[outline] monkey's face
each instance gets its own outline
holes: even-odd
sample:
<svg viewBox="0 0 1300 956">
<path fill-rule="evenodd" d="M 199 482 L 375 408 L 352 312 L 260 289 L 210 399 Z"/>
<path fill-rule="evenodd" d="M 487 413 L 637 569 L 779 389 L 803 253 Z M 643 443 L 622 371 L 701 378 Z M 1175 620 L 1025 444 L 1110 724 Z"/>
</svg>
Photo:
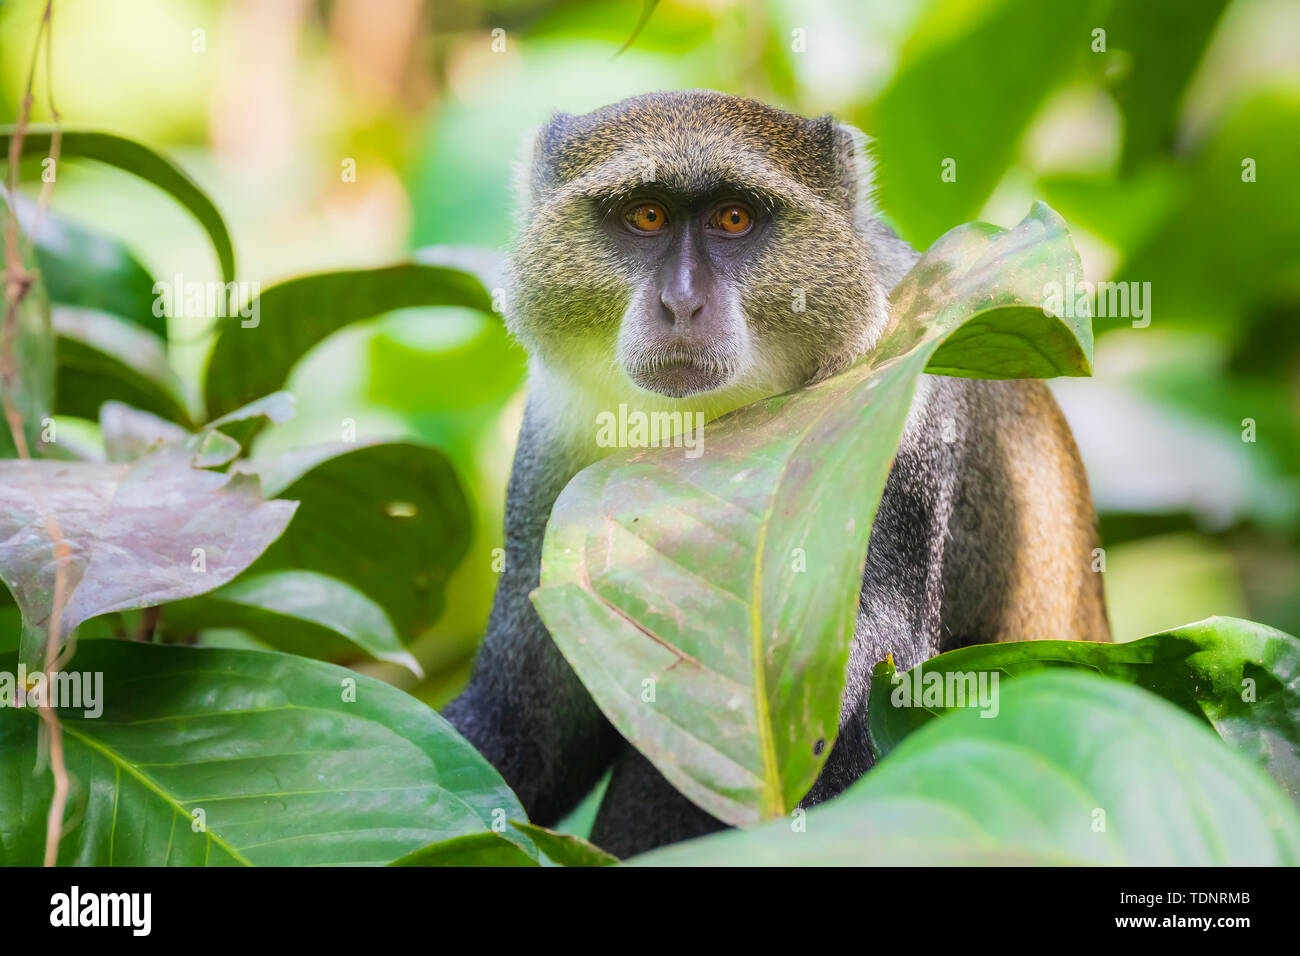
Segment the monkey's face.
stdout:
<svg viewBox="0 0 1300 956">
<path fill-rule="evenodd" d="M 744 312 L 741 273 L 768 225 L 752 200 L 732 195 L 695 198 L 648 189 L 609 206 L 599 225 L 628 268 L 629 301 L 619 323 L 615 352 L 619 367 L 635 385 L 674 398 L 725 388 L 754 364 L 753 340 Z"/>
<path fill-rule="evenodd" d="M 883 318 L 884 303 L 858 223 L 861 165 L 849 161 L 858 144 L 829 119 L 808 120 L 739 98 L 696 92 L 644 96 L 580 118 L 558 117 L 541 132 L 534 153 L 528 217 L 514 263 L 516 300 L 510 326 L 534 353 L 578 376 L 614 375 L 635 387 L 669 398 L 735 399 L 735 404 L 784 391 L 847 366 L 868 348 Z"/>
</svg>

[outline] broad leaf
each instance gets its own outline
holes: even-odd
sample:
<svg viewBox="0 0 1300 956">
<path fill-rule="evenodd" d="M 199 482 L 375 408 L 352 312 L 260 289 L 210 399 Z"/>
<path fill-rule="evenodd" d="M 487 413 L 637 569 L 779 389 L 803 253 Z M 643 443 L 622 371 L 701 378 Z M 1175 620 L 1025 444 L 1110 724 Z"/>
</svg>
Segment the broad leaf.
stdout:
<svg viewBox="0 0 1300 956">
<path fill-rule="evenodd" d="M 111 462 L 127 462 L 141 457 L 166 444 L 184 442 L 190 435 L 184 428 L 158 416 L 115 401 L 107 401 L 100 406 L 99 413 L 100 430 L 107 458 Z"/>
<path fill-rule="evenodd" d="M 565 867 L 596 867 L 616 865 L 620 862 L 617 858 L 584 839 L 573 834 L 559 832 L 538 825 L 511 820 L 511 825 L 529 837 L 532 841 L 552 862 Z"/>
<path fill-rule="evenodd" d="M 940 696 L 939 688 L 965 688 L 990 671 L 1009 678 L 1049 667 L 1076 667 L 1135 684 L 1156 693 L 1214 727 L 1227 740 L 1262 765 L 1296 802 L 1300 802 L 1300 640 L 1271 627 L 1220 616 L 1128 643 L 1108 644 L 1068 641 L 1034 641 L 976 645 L 942 654 L 895 678 L 891 662 L 876 666 L 868 709 L 870 735 L 877 757 L 889 754 L 907 734 L 962 703 L 951 695 Z"/>
<path fill-rule="evenodd" d="M 1294 301 L 1294 268 L 1300 253 L 1300 232 L 1290 226 L 1300 217 L 1300 193 L 1266 177 L 1263 170 L 1292 168 L 1300 154 L 1300 101 L 1291 93 L 1279 90 L 1255 95 L 1230 112 L 1186 164 L 1177 197 L 1168 215 L 1146 231 L 1143 242 L 1130 247 L 1113 281 L 1155 291 L 1158 324 L 1212 334 L 1233 345 L 1244 341 L 1247 331 L 1256 331 L 1256 347 L 1275 355 L 1294 356 L 1295 340 L 1289 324 L 1276 317 L 1288 315 Z M 1098 328 L 1130 327 L 1129 317 L 1112 315 L 1098 321 Z M 1245 181 L 1244 160 L 1260 171 L 1259 182 Z M 1226 242 L 1224 223 L 1250 224 L 1247 228 L 1233 229 Z"/>
<path fill-rule="evenodd" d="M 891 322 L 876 353 L 854 369 L 814 387 L 758 402 L 707 426 L 702 455 L 692 458 L 673 448 L 617 452 L 577 475 L 556 501 L 544 543 L 541 585 L 532 600 L 565 656 L 609 719 L 679 790 L 714 816 L 738 826 L 781 815 L 793 808 L 813 784 L 836 736 L 848 649 L 853 632 L 868 535 L 918 377 L 947 335 L 967 320 L 981 323 L 986 333 L 1033 328 L 1046 285 L 1080 266 L 1061 219 L 1040 203 L 1014 231 L 976 223 L 949 232 L 917 264 L 891 296 Z M 1034 345 L 1063 352 L 1058 365 L 1075 366 L 1090 344 L 1063 334 Z M 1010 349 L 987 370 L 1000 376 L 1015 373 L 1014 356 L 1028 350 L 1026 375 L 1043 366 L 1036 350 Z M 978 372 L 979 348 L 955 348 L 965 369 Z M 817 567 L 817 574 L 801 574 L 800 560 Z"/>
<path fill-rule="evenodd" d="M 191 461 L 202 458 L 202 435 L 198 441 L 163 448 L 130 464 L 0 460 L 0 577 L 10 589 L 24 617 L 22 659 L 29 665 L 41 660 L 53 610 L 57 568 L 62 568 L 65 599 L 59 633 L 64 641 L 81 622 L 110 611 L 146 607 L 202 593 L 229 582 L 281 535 L 297 507 L 290 501 L 264 501 L 255 476 L 231 476 L 192 467 Z M 62 563 L 56 560 L 55 538 L 67 545 L 67 555 Z"/>
<path fill-rule="evenodd" d="M 314 571 L 349 583 L 383 608 L 404 640 L 412 640 L 441 615 L 446 581 L 467 550 L 470 518 L 466 500 L 452 465 L 438 449 L 411 443 L 400 442 L 368 445 L 346 444 L 312 446 L 275 457 L 239 463 L 236 467 L 260 474 L 267 497 L 285 497 L 301 503 L 291 528 L 256 564 L 253 573 L 289 569 Z"/>
<path fill-rule="evenodd" d="M 148 412 L 113 401 L 106 402 L 99 408 L 100 428 L 108 460 L 116 462 L 131 461 L 165 445 L 184 443 L 195 453 L 194 463 L 197 467 L 214 468 L 226 465 L 238 457 L 242 449 L 239 441 L 219 429 L 236 430 L 250 422 L 268 422 L 279 423 L 291 419 L 295 412 L 293 396 L 286 392 L 277 392 L 250 403 L 208 424 L 194 435 L 179 426 Z"/>
<path fill-rule="evenodd" d="M 1252 763 L 1225 746 L 1185 713 L 1145 691 L 1085 674 L 1058 672 L 1027 676 L 1002 686 L 997 718 L 985 719 L 975 710 L 956 711 L 919 731 L 841 796 L 809 811 L 797 827 L 789 821 L 694 840 L 636 858 L 632 863 L 650 865 L 1061 865 L 1300 865 L 1300 818 L 1280 790 Z"/>
<path fill-rule="evenodd" d="M 396 867 L 539 867 L 539 863 L 531 857 L 517 844 L 496 832 L 489 831 L 455 837 L 426 846 L 394 861 L 388 865 Z"/>
<path fill-rule="evenodd" d="M 393 662 L 407 668 L 417 677 L 424 677 L 419 664 L 403 646 L 382 608 L 356 589 L 339 580 L 309 571 L 285 571 L 242 577 L 232 583 L 197 597 L 167 605 L 162 619 L 169 632 L 182 634 L 210 628 L 240 628 L 279 650 L 323 660 L 347 660 L 361 652 L 377 659 Z"/>
<path fill-rule="evenodd" d="M 365 395 L 370 400 L 398 411 L 408 420 L 433 428 L 445 436 L 434 443 L 444 448 L 459 437 L 461 442 L 476 448 L 484 430 L 499 418 L 501 407 L 518 392 L 526 377 L 527 355 L 495 316 L 480 316 L 477 332 L 453 345 L 422 345 L 387 329 L 376 333 L 367 343 L 369 374 Z"/>
<path fill-rule="evenodd" d="M 419 306 L 462 306 L 490 311 L 490 296 L 476 277 L 456 269 L 412 263 L 381 268 L 323 273 L 292 279 L 266 289 L 252 304 L 257 325 L 244 326 L 245 319 L 222 322 L 206 374 L 205 393 L 208 413 L 215 416 L 284 386 L 295 363 L 322 340 L 347 325 L 398 309 Z"/>
<path fill-rule="evenodd" d="M 78 307 L 56 306 L 52 311 L 58 359 L 56 412 L 94 420 L 99 417 L 100 405 L 109 400 L 119 401 L 191 428 L 192 420 L 180 380 L 169 364 L 164 341 L 140 326 L 113 314 Z"/>
<path fill-rule="evenodd" d="M 426 846 L 391 863 L 394 867 L 535 867 L 540 864 L 517 844 L 496 832 L 489 832 L 457 837 Z M 546 857 L 545 863 L 569 867 L 597 867 L 619 864 L 618 860 L 587 841 L 570 834 L 561 833 L 533 824 L 511 821 L 513 827 L 532 841 Z"/>
<path fill-rule="evenodd" d="M 861 125 L 875 137 L 882 206 L 918 248 L 930 242 L 952 224 L 975 216 L 1016 159 L 1022 135 L 1057 84 L 1071 75 L 1077 62 L 1088 56 L 1089 30 L 1096 25 L 1096 15 L 1086 4 L 1053 4 L 1029 0 L 971 3 L 961 0 L 937 0 L 923 7 L 904 47 L 892 82 L 861 118 Z"/>
<path fill-rule="evenodd" d="M 1124 117 L 1124 135 L 1121 171 L 1126 177 L 1138 170 L 1143 162 L 1175 155 L 1186 88 L 1202 59 L 1215 27 L 1227 5 L 1227 0 L 1190 0 L 1174 5 L 1128 1 L 1111 5 L 1104 23 L 1108 44 L 1105 57 L 1094 57 L 1098 71 L 1119 66 L 1107 83 Z"/>
<path fill-rule="evenodd" d="M 267 423 L 278 423 L 292 418 L 295 413 L 295 397 L 287 391 L 279 391 L 253 400 L 233 411 L 227 412 L 210 422 L 206 428 L 220 429 L 221 433 L 231 438 L 243 449 L 250 449 L 254 438 Z"/>
<path fill-rule="evenodd" d="M 48 208 L 40 215 L 39 231 L 32 237 L 37 202 L 20 195 L 15 203 L 22 229 L 33 238 L 37 264 L 42 274 L 50 301 L 57 304 L 73 305 L 118 315 L 162 338 L 167 336 L 167 317 L 155 314 L 154 279 L 129 250 L 115 239 L 86 229 Z M 4 198 L 0 195 L 0 212 L 5 208 Z"/>
<path fill-rule="evenodd" d="M 432 709 L 393 687 L 342 668 L 277 653 L 96 641 L 81 646 L 68 671 L 102 675 L 102 716 L 86 718 L 82 708 L 61 708 L 65 756 L 74 784 L 68 812 L 69 830 L 60 843 L 59 863 L 96 866 L 383 864 L 434 841 L 487 831 L 494 820 L 520 816 L 523 810 L 495 770 Z M 35 709 L 0 708 L 0 847 L 10 863 L 31 865 L 41 860 L 52 784 L 49 772 L 36 773 L 38 716 Z"/>
<path fill-rule="evenodd" d="M 164 157 L 138 142 L 105 132 L 62 129 L 60 141 L 60 159 L 79 158 L 95 160 L 136 175 L 168 193 L 190 212 L 206 231 L 214 246 L 225 283 L 235 280 L 235 262 L 233 249 L 226 225 L 215 205 L 190 177 Z M 48 127 L 30 126 L 22 140 L 23 155 L 48 155 L 52 132 Z M 0 149 L 7 156 L 14 130 L 12 126 L 0 127 Z"/>
<path fill-rule="evenodd" d="M 1089 317 L 1075 315 L 1055 316 L 1045 312 L 1016 307 L 984 314 L 965 322 L 942 342 L 926 366 L 926 373 L 982 379 L 1017 379 L 1091 375 L 1093 340 Z"/>
</svg>

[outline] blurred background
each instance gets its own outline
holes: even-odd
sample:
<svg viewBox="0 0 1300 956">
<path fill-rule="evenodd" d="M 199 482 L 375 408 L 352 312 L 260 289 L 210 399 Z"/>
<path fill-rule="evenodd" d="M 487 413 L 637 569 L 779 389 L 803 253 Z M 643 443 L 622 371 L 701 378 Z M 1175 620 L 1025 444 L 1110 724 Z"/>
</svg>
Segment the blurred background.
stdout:
<svg viewBox="0 0 1300 956">
<path fill-rule="evenodd" d="M 1150 282 L 1150 325 L 1098 319 L 1096 378 L 1052 383 L 1079 440 L 1101 517 L 1107 591 L 1115 637 L 1124 640 L 1214 614 L 1240 615 L 1300 634 L 1300 5 L 1291 0 L 1056 2 L 1037 0 L 720 0 L 549 2 L 538 0 L 59 0 L 54 16 L 53 96 L 65 126 L 108 129 L 167 152 L 216 200 L 232 230 L 243 280 L 268 283 L 300 272 L 391 263 L 431 244 L 507 247 L 512 229 L 512 173 L 526 131 L 556 110 L 581 113 L 635 92 L 700 86 L 759 98 L 807 115 L 833 111 L 875 137 L 879 200 L 897 229 L 918 248 L 972 218 L 1011 226 L 1041 197 L 1069 222 L 1090 279 Z M 439 706 L 463 684 L 491 602 L 504 492 L 522 401 L 523 357 L 493 316 L 441 308 L 390 313 L 323 341 L 293 373 L 299 417 L 260 436 L 258 453 L 337 439 L 340 419 L 354 418 L 360 438 L 416 436 L 452 456 L 474 510 L 473 546 L 449 585 L 446 614 L 413 644 L 427 678 L 382 663 L 363 666 Z M 155 277 L 220 278 L 207 238 L 173 201 L 143 182 L 106 168 L 69 163 L 52 195 L 56 211 L 126 242 Z M 0 121 L 13 123 L 43 3 L 9 0 L 0 5 Z M 195 392 L 212 338 L 201 320 L 171 319 L 171 357 Z M 35 121 L 48 120 L 46 77 L 37 75 Z M 941 180 L 944 160 L 955 159 L 956 182 Z M 224 633 L 208 639 L 246 645 L 252 638 Z M 93 442 L 93 425 L 67 422 Z M 355 182 L 339 173 L 352 160 Z"/>
</svg>

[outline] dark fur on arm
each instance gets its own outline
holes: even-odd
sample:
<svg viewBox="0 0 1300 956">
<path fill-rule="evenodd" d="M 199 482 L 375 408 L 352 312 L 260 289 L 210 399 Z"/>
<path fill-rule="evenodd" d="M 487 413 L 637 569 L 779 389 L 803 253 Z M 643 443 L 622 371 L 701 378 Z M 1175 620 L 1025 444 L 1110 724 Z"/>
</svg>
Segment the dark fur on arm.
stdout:
<svg viewBox="0 0 1300 956">
<path fill-rule="evenodd" d="M 574 471 L 548 444 L 533 403 L 526 408 L 507 493 L 506 524 L 506 565 L 496 592 L 485 638 L 477 658 L 474 673 L 466 690 L 443 710 L 443 714 L 498 770 L 523 803 L 531 821 L 549 826 L 570 810 L 591 789 L 614 758 L 622 742 L 558 650 L 528 597 L 538 585 L 541 551 L 549 510 Z"/>
</svg>

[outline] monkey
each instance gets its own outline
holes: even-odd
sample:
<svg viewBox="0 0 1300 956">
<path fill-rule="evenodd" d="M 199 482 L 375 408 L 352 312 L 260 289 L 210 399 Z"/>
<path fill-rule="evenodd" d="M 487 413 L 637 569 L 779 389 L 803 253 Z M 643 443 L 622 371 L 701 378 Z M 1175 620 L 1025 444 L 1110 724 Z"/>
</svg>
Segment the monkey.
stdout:
<svg viewBox="0 0 1300 956">
<path fill-rule="evenodd" d="M 521 171 L 520 223 L 512 257 L 507 327 L 529 352 L 527 394 L 506 500 L 505 563 L 470 682 L 443 714 L 501 773 L 535 823 L 554 824 L 613 768 L 590 835 L 593 842 L 620 858 L 721 829 L 725 825 L 681 795 L 605 718 L 559 651 L 530 602 L 551 506 L 572 476 L 612 450 L 595 445 L 597 414 L 622 404 L 648 411 L 703 411 L 708 420 L 759 399 L 825 380 L 870 354 L 886 325 L 889 292 L 920 256 L 883 221 L 874 204 L 872 168 L 864 134 L 829 115 L 809 119 L 745 98 L 699 90 L 643 94 L 580 116 L 558 113 L 534 133 Z M 900 672 L 953 647 L 1010 640 L 1065 638 L 1110 641 L 1101 580 L 1090 566 L 1098 540 L 1094 507 L 1072 434 L 1044 383 L 921 376 L 870 534 L 836 742 L 802 806 L 812 806 L 840 794 L 875 763 L 865 721 L 872 666 L 890 654 Z M 791 291 L 804 289 L 804 311 L 791 309 Z"/>
</svg>

